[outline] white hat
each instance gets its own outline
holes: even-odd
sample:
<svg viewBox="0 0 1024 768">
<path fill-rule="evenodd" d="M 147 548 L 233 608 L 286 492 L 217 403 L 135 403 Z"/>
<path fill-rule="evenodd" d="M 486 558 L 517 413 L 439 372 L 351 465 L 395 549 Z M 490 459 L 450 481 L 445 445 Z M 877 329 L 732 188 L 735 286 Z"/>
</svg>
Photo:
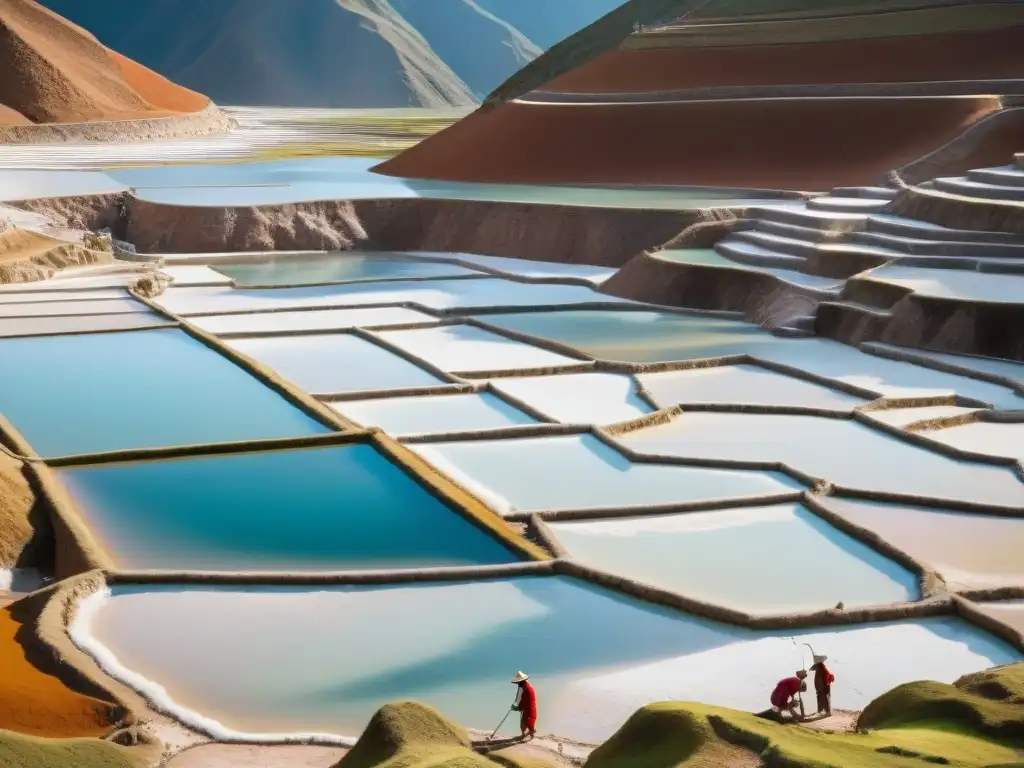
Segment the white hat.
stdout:
<svg viewBox="0 0 1024 768">
<path fill-rule="evenodd" d="M 529 676 L 520 670 L 511 681 L 513 683 L 519 683 L 528 680 Z"/>
<path fill-rule="evenodd" d="M 813 655 L 813 662 L 816 664 L 824 663 L 827 659 L 827 655 L 821 654 L 823 655 Z"/>
</svg>

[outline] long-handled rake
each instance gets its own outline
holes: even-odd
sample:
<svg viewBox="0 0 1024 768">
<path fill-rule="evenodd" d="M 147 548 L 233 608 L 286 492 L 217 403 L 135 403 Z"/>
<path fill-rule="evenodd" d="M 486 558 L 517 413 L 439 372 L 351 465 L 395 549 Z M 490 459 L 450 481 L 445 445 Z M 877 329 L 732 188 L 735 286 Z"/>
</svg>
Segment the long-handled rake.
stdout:
<svg viewBox="0 0 1024 768">
<path fill-rule="evenodd" d="M 511 707 L 507 713 L 504 716 L 490 736 L 487 737 L 487 740 L 492 740 L 503 725 L 506 720 L 513 710 L 514 712 L 514 707 Z"/>
</svg>

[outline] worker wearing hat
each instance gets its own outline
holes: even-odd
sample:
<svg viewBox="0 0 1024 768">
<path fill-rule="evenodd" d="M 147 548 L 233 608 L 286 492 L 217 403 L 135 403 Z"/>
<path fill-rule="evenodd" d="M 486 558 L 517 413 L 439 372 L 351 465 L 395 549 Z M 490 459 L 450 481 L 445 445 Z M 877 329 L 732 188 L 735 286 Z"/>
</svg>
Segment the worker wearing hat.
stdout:
<svg viewBox="0 0 1024 768">
<path fill-rule="evenodd" d="M 536 733 L 537 709 L 536 694 L 532 685 L 528 682 L 529 676 L 520 670 L 510 682 L 517 685 L 518 689 L 513 709 L 520 712 L 520 724 L 522 737 L 531 739 L 535 737 Z"/>
<path fill-rule="evenodd" d="M 831 686 L 835 679 L 833 675 L 825 664 L 828 656 L 822 655 L 814 655 L 812 669 L 815 673 L 814 682 L 817 700 L 817 713 L 825 712 L 827 716 L 831 716 Z"/>
<path fill-rule="evenodd" d="M 797 709 L 799 697 L 799 693 L 807 690 L 806 678 L 808 673 L 804 670 L 798 670 L 793 677 L 789 677 L 779 681 L 772 693 L 770 699 L 773 710 L 780 712 L 788 710 L 793 719 L 798 719 Z"/>
</svg>

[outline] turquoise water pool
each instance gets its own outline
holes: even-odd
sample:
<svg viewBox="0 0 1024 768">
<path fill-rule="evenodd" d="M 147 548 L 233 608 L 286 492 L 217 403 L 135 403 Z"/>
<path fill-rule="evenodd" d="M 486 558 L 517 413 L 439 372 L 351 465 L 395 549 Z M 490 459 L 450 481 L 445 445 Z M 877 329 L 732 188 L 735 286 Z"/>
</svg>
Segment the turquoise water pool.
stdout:
<svg viewBox="0 0 1024 768">
<path fill-rule="evenodd" d="M 414 278 L 445 278 L 471 276 L 479 276 L 483 273 L 452 264 L 425 261 L 385 254 L 312 253 L 308 254 L 282 255 L 252 263 L 216 265 L 216 269 L 233 279 L 238 286 L 292 286 L 327 283 L 360 282 Z"/>
<path fill-rule="evenodd" d="M 437 499 L 370 444 L 356 444 L 324 448 L 225 455 L 163 461 L 103 465 L 59 470 L 57 474 L 98 539 L 121 569 L 240 571 L 301 571 L 405 568 L 509 562 L 518 559 L 503 545 Z"/>
<path fill-rule="evenodd" d="M 130 332 L 0 339 L 0 410 L 43 457 L 138 448 L 304 436 L 329 431 L 236 365 L 178 329 L 156 329 Z"/>
</svg>

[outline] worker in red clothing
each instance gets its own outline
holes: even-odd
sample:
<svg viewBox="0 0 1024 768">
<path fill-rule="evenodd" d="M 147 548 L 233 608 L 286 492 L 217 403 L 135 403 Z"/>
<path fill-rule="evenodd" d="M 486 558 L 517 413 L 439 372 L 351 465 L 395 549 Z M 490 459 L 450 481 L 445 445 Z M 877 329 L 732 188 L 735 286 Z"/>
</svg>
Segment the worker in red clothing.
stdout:
<svg viewBox="0 0 1024 768">
<path fill-rule="evenodd" d="M 817 699 L 817 713 L 825 712 L 827 716 L 831 716 L 831 686 L 835 678 L 825 664 L 828 656 L 822 655 L 814 655 L 812 669 L 815 673 L 814 682 Z"/>
<path fill-rule="evenodd" d="M 781 713 L 787 709 L 794 720 L 804 715 L 798 715 L 796 710 L 799 702 L 802 710 L 802 702 L 799 698 L 800 693 L 807 690 L 806 678 L 808 672 L 801 670 L 793 677 L 789 677 L 779 681 L 771 695 L 770 699 L 773 710 Z"/>
<path fill-rule="evenodd" d="M 517 685 L 518 689 L 513 709 L 520 712 L 521 737 L 531 739 L 535 737 L 536 733 L 537 709 L 536 694 L 532 685 L 528 682 L 529 676 L 520 670 L 511 682 Z"/>
</svg>

